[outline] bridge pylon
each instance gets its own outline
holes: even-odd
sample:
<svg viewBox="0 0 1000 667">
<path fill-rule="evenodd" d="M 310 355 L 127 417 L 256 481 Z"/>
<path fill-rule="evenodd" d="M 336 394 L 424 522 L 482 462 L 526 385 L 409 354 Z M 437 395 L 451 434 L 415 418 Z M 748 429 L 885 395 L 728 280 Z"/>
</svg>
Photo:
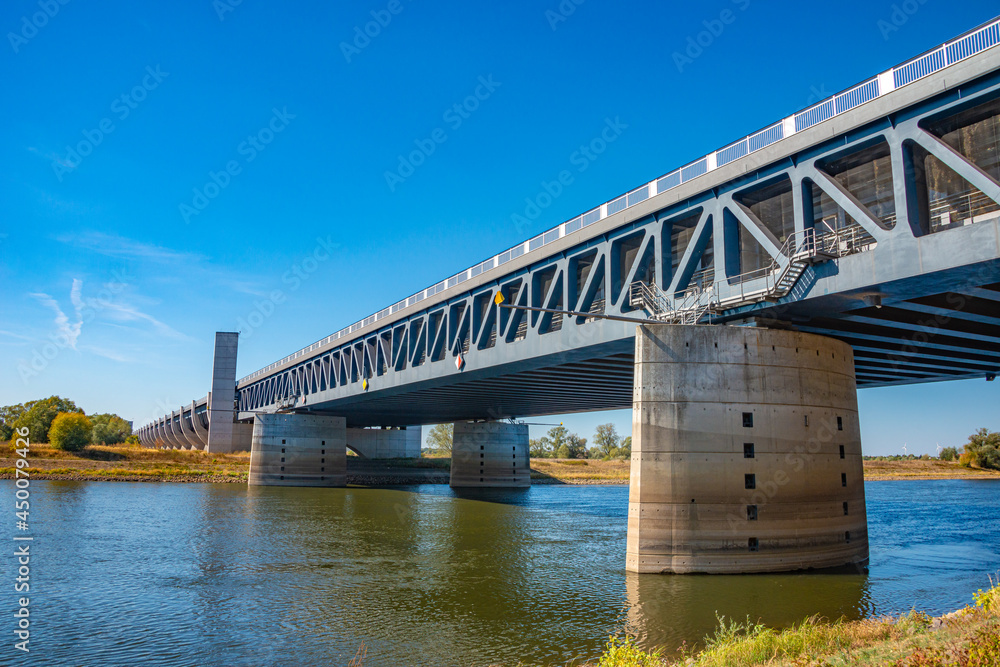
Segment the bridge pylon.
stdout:
<svg viewBox="0 0 1000 667">
<path fill-rule="evenodd" d="M 513 488 L 530 486 L 530 469 L 528 425 L 505 422 L 455 422 L 454 427 L 450 476 L 450 486 L 454 488 L 481 487 L 500 487 Z"/>
<path fill-rule="evenodd" d="M 654 324 L 639 327 L 636 336 L 632 451 L 626 562 L 627 570 L 642 573 L 753 573 L 868 565 L 869 551 L 853 352 L 848 344 L 817 335 L 749 327 Z"/>
</svg>

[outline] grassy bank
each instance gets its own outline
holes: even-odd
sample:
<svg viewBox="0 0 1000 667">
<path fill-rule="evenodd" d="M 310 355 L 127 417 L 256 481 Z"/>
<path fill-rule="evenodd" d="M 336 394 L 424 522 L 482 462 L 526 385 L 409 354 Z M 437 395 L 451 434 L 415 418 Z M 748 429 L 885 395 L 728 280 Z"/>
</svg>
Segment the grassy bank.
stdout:
<svg viewBox="0 0 1000 667">
<path fill-rule="evenodd" d="M 246 483 L 249 464 L 249 453 L 213 454 L 197 451 L 146 449 L 137 445 L 89 446 L 80 452 L 66 452 L 47 445 L 33 443 L 30 448 L 28 472 L 35 479 L 53 479 L 107 481 L 233 482 Z M 0 478 L 13 478 L 17 456 L 11 442 L 0 443 Z"/>
<path fill-rule="evenodd" d="M 90 446 L 80 452 L 66 452 L 41 444 L 32 444 L 29 457 L 31 476 L 38 479 L 206 482 L 246 482 L 249 463 L 249 453 L 213 454 L 197 451 L 147 449 L 136 445 Z M 583 459 L 532 459 L 532 483 L 579 484 L 625 484 L 629 482 L 630 462 L 619 460 L 606 461 Z M 864 462 L 866 480 L 943 479 L 1000 479 L 1000 471 L 963 467 L 957 463 L 934 460 L 910 460 L 886 461 L 868 460 Z M 434 470 L 448 472 L 451 458 L 426 456 L 420 459 L 370 462 L 379 466 L 392 468 L 394 474 L 405 476 L 407 470 Z M 0 478 L 12 478 L 17 457 L 10 442 L 0 443 Z"/>
<path fill-rule="evenodd" d="M 940 617 L 931 617 L 916 611 L 894 618 L 831 622 L 810 618 L 791 628 L 778 631 L 750 622 L 735 623 L 720 619 L 720 625 L 712 636 L 707 637 L 701 650 L 665 659 L 660 652 L 643 652 L 628 641 L 612 640 L 596 667 L 700 667 L 813 666 L 817 667 L 890 665 L 896 667 L 1000 667 L 1000 586 L 974 595 L 975 604 Z"/>
<path fill-rule="evenodd" d="M 889 461 L 865 460 L 864 465 L 865 480 L 938 479 L 1000 479 L 1000 471 L 969 467 L 965 467 L 956 462 L 933 460 L 911 460 Z"/>
</svg>

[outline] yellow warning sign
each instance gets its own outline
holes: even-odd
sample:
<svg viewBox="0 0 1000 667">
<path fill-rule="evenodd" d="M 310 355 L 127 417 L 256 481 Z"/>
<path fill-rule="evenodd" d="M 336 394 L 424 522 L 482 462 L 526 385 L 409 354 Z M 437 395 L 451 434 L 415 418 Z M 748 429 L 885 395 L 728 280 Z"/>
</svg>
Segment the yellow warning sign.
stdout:
<svg viewBox="0 0 1000 667">
<path fill-rule="evenodd" d="M 499 306 L 501 304 L 505 301 L 505 299 L 502 293 L 498 291 L 494 299 L 495 303 Z"/>
<path fill-rule="evenodd" d="M 364 391 L 367 391 L 369 387 L 368 379 L 364 378 L 363 380 L 362 387 Z"/>
</svg>

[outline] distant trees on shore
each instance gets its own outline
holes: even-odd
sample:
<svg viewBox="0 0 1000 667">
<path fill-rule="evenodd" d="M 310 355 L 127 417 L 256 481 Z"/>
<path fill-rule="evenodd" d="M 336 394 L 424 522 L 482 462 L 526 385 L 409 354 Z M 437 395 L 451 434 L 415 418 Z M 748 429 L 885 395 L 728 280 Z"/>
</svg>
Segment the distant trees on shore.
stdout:
<svg viewBox="0 0 1000 667">
<path fill-rule="evenodd" d="M 945 447 L 940 450 L 937 459 L 943 461 L 955 461 L 964 466 L 1000 470 L 1000 432 L 992 432 L 987 428 L 980 428 L 970 436 L 968 442 L 959 449 L 955 447 Z M 935 460 L 930 454 L 917 455 L 909 454 L 907 455 L 872 456 L 864 456 L 864 460 L 888 461 Z"/>
<path fill-rule="evenodd" d="M 119 444 L 125 442 L 137 442 L 129 422 L 115 414 L 96 414 L 89 417 L 72 401 L 58 396 L 50 397 L 15 405 L 0 406 L 0 441 L 11 440 L 15 429 L 27 428 L 32 443 L 48 443 L 67 450 L 81 449 L 88 444 Z"/>
<path fill-rule="evenodd" d="M 629 458 L 631 454 L 631 436 L 622 438 L 617 432 L 614 424 L 609 423 L 596 426 L 592 447 L 587 447 L 587 439 L 570 432 L 565 426 L 561 425 L 551 428 L 545 436 L 528 441 L 531 458 L 584 459 L 592 459 L 609 460 L 619 458 Z"/>
<path fill-rule="evenodd" d="M 621 437 L 617 432 L 614 424 L 608 423 L 597 426 L 593 440 L 594 446 L 587 448 L 588 440 L 570 431 L 563 425 L 553 426 L 544 437 L 529 440 L 529 453 L 531 458 L 586 459 L 610 460 L 615 459 L 628 459 L 631 455 L 631 436 Z M 426 443 L 428 452 L 449 457 L 452 449 L 454 425 L 449 423 L 435 425 L 428 434 Z"/>
</svg>

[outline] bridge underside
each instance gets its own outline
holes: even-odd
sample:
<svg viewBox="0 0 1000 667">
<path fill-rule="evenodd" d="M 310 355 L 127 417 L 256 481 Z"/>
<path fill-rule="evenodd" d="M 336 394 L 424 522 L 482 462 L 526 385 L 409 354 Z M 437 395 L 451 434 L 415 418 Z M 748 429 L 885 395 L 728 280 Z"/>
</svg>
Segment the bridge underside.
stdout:
<svg viewBox="0 0 1000 667">
<path fill-rule="evenodd" d="M 562 354 L 550 363 L 540 359 L 533 368 L 525 369 L 521 363 L 467 374 L 461 382 L 428 381 L 409 385 L 402 390 L 369 393 L 360 400 L 332 401 L 326 404 L 313 404 L 307 409 L 309 413 L 345 416 L 349 427 L 382 426 L 400 426 L 443 423 L 467 420 L 498 420 L 507 418 L 630 408 L 632 403 L 634 360 L 632 339 L 625 339 L 612 346 L 604 346 L 599 355 L 566 361 Z"/>
<path fill-rule="evenodd" d="M 757 308 L 750 319 L 763 326 L 820 334 L 847 342 L 854 350 L 858 388 L 984 377 L 1000 373 L 1000 282 L 984 283 L 981 276 L 1000 277 L 1000 262 L 992 262 L 941 275 L 931 274 L 855 293 L 834 294 L 795 303 Z"/>
</svg>

